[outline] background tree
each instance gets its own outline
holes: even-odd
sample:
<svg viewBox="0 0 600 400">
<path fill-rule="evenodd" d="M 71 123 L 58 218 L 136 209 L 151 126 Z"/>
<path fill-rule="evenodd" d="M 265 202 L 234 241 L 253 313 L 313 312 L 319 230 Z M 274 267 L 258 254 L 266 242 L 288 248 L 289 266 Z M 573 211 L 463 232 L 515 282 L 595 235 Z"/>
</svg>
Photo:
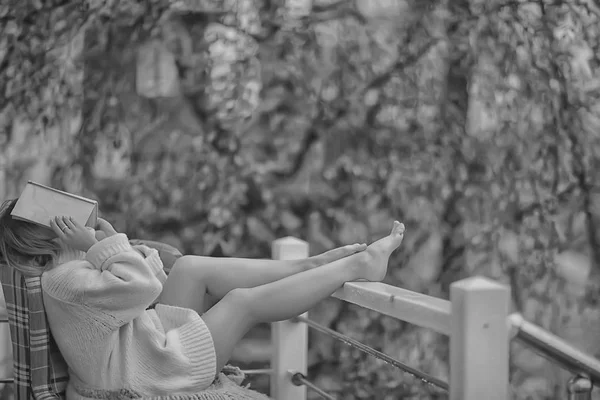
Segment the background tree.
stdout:
<svg viewBox="0 0 600 400">
<path fill-rule="evenodd" d="M 450 282 L 478 273 L 513 285 L 513 309 L 593 355 L 599 352 L 600 311 L 598 307 L 600 244 L 600 155 L 599 4 L 591 0 L 453 0 L 186 0 L 26 1 L 4 0 L 0 6 L 0 193 L 15 197 L 28 178 L 99 199 L 108 218 L 129 235 L 167 241 L 190 253 L 266 257 L 272 240 L 288 234 L 308 239 L 314 252 L 356 241 L 369 241 L 384 234 L 392 217 L 403 220 L 409 230 L 401 251 L 394 256 L 387 283 L 446 298 Z M 442 394 L 343 345 L 315 335 L 310 351 L 311 379 L 345 399 L 444 398 Z M 312 312 L 313 318 L 431 374 L 447 379 L 447 340 L 441 336 L 331 299 Z M 553 399 L 563 392 L 568 375 L 515 344 L 512 359 L 512 379 L 516 399 Z"/>
</svg>

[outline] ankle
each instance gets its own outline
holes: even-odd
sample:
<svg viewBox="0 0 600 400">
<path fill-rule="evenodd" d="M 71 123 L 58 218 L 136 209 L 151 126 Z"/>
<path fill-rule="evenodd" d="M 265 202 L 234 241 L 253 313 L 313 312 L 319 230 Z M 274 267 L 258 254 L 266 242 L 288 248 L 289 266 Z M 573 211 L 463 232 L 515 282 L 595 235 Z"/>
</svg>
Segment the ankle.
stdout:
<svg viewBox="0 0 600 400">
<path fill-rule="evenodd" d="M 368 269 L 374 258 L 366 251 L 353 255 L 354 259 L 350 268 L 353 281 L 361 279 L 365 279 Z"/>
</svg>

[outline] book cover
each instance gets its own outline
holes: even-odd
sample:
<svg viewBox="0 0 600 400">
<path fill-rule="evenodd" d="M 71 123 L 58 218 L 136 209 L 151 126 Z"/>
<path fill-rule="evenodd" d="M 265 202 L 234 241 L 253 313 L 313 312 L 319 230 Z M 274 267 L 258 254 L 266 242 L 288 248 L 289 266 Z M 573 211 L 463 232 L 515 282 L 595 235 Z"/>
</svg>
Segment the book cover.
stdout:
<svg viewBox="0 0 600 400">
<path fill-rule="evenodd" d="M 76 221 L 85 226 L 91 227 L 95 227 L 97 223 L 98 209 L 97 202 L 93 200 L 56 189 L 32 181 L 28 181 L 15 206 L 11 214 L 13 218 L 20 219 L 50 228 L 49 220 L 52 218 L 63 215 L 72 217 Z"/>
</svg>

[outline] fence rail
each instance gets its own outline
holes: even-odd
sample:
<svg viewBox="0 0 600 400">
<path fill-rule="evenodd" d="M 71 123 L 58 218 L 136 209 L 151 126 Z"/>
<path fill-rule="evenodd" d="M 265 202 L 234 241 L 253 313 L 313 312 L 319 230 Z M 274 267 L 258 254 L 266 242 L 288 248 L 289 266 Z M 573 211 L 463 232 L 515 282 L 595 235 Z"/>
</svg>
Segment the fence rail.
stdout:
<svg viewBox="0 0 600 400">
<path fill-rule="evenodd" d="M 271 368 L 244 371 L 247 375 L 268 374 L 271 379 L 271 396 L 276 400 L 307 400 L 307 388 L 327 399 L 336 399 L 307 380 L 308 327 L 312 328 L 387 362 L 393 366 L 443 390 L 449 391 L 451 400 L 504 400 L 508 399 L 509 377 L 509 341 L 516 339 L 541 355 L 560 365 L 574 374 L 567 384 L 567 399 L 572 400 L 591 400 L 591 392 L 594 384 L 600 384 L 600 361 L 582 352 L 556 336 L 541 328 L 524 320 L 520 314 L 509 314 L 510 288 L 493 281 L 478 276 L 452 283 L 449 301 L 380 283 L 364 282 L 348 282 L 331 296 L 389 316 L 450 336 L 450 379 L 449 383 L 418 370 L 342 334 L 312 321 L 304 314 L 293 319 L 272 324 L 272 337 L 273 347 Z M 295 238 L 289 237 L 275 240 L 272 247 L 273 259 L 305 259 L 309 254 L 308 243 Z M 0 383 L 11 383 L 13 379 L 0 379 Z M 0 319 L 0 323 L 7 323 L 8 319 Z"/>
<path fill-rule="evenodd" d="M 363 352 L 382 360 L 391 365 L 421 380 L 423 383 L 432 385 L 445 391 L 448 391 L 449 387 L 448 383 L 419 370 L 411 367 L 383 353 L 363 344 L 358 341 L 340 333 L 314 322 L 309 319 L 302 317 L 298 317 L 292 320 L 295 322 L 302 322 L 308 325 L 309 327 L 328 335 Z"/>
<path fill-rule="evenodd" d="M 600 360 L 590 356 L 579 350 L 557 336 L 527 321 L 520 314 L 516 313 L 509 316 L 509 321 L 513 330 L 512 335 L 540 355 L 560 365 L 567 370 L 575 374 L 584 374 L 593 384 L 600 385 Z"/>
<path fill-rule="evenodd" d="M 491 400 L 506 400 L 508 396 L 508 367 L 510 331 L 506 322 L 509 314 L 510 291 L 508 287 L 480 277 L 473 277 L 452 284 L 450 301 L 445 300 L 380 283 L 366 282 L 348 282 L 331 296 L 419 326 L 425 327 L 450 336 L 450 368 L 452 372 L 450 385 L 437 378 L 419 371 L 324 327 L 319 326 L 308 319 L 306 314 L 294 319 L 273 324 L 273 339 L 274 347 L 272 365 L 274 372 L 271 378 L 271 394 L 275 399 L 306 400 L 306 384 L 300 387 L 293 384 L 291 378 L 297 373 L 307 376 L 307 339 L 309 326 L 331 335 L 362 350 L 391 362 L 395 366 L 439 387 L 449 389 L 451 400 L 472 400 L 484 398 Z M 295 238 L 288 237 L 276 240 L 273 244 L 273 259 L 298 259 L 309 255 L 308 243 Z"/>
<path fill-rule="evenodd" d="M 431 329 L 439 333 L 450 335 L 451 331 L 451 305 L 449 301 L 404 289 L 378 282 L 349 282 L 334 293 L 332 297 L 345 301 L 418 326 Z"/>
<path fill-rule="evenodd" d="M 504 400 L 508 398 L 509 377 L 508 372 L 509 342 L 514 338 L 575 374 L 567 385 L 567 399 L 572 400 L 590 400 L 593 384 L 600 381 L 600 361 L 587 355 L 556 336 L 526 321 L 518 314 L 509 314 L 510 288 L 485 278 L 473 277 L 452 284 L 449 301 L 381 283 L 363 282 L 348 282 L 331 296 L 342 300 L 450 336 L 450 400 L 468 400 L 482 398 Z M 376 356 L 378 352 L 354 341 L 339 333 L 316 324 L 304 315 L 292 320 L 279 323 L 293 336 L 303 341 L 307 336 L 307 328 L 311 327 Z M 308 255 L 308 244 L 294 238 L 283 238 L 273 243 L 273 258 L 289 259 L 294 257 L 287 255 L 287 244 L 293 244 L 294 252 Z M 305 400 L 305 394 L 295 397 L 278 396 L 286 382 L 277 382 L 278 376 L 272 376 L 271 394 L 276 399 Z M 428 380 L 428 375 L 395 360 L 391 364 L 406 372 Z M 295 369 L 291 368 L 278 378 L 290 381 Z M 276 348 L 285 345 L 274 338 L 275 353 L 282 354 Z M 285 360 L 278 359 L 279 369 L 285 372 Z M 435 377 L 433 381 L 443 388 L 449 386 Z M 298 351 L 299 356 L 305 356 L 304 351 Z"/>
</svg>

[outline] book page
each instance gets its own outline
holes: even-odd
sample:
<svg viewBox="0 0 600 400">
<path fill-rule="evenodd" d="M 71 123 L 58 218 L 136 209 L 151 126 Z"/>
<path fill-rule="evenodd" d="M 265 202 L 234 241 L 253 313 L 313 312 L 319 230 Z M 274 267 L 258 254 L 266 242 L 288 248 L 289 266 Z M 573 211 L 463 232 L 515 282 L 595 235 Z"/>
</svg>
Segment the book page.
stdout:
<svg viewBox="0 0 600 400">
<path fill-rule="evenodd" d="M 50 227 L 49 221 L 56 216 L 70 216 L 76 221 L 85 226 L 91 218 L 90 217 L 97 207 L 96 203 L 90 200 L 76 196 L 72 196 L 67 193 L 32 183 L 28 183 L 19 198 L 11 214 L 13 217 L 29 221 L 43 226 Z"/>
</svg>

